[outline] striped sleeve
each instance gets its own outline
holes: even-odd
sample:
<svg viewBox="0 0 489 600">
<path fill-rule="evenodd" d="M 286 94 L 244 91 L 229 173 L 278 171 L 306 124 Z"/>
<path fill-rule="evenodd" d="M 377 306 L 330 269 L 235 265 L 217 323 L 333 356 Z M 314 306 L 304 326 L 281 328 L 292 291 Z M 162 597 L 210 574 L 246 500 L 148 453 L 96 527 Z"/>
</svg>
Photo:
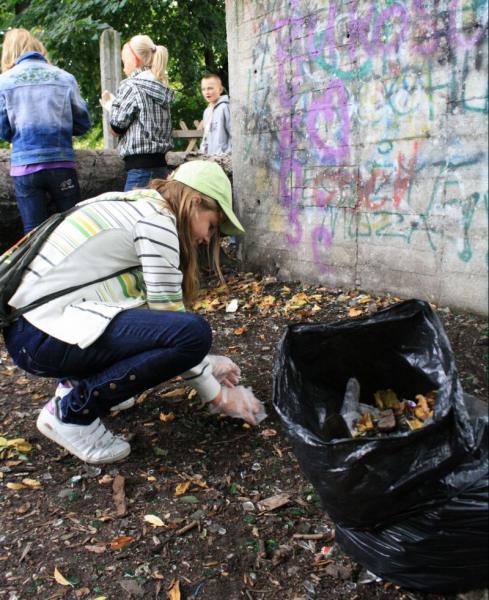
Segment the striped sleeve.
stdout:
<svg viewBox="0 0 489 600">
<path fill-rule="evenodd" d="M 173 217 L 156 213 L 150 217 L 143 218 L 136 223 L 133 230 L 134 242 L 138 258 L 141 262 L 144 281 L 146 288 L 147 301 L 149 308 L 157 310 L 165 310 L 184 311 L 182 292 L 182 285 L 183 275 L 179 268 L 180 258 L 178 237 Z"/>
</svg>

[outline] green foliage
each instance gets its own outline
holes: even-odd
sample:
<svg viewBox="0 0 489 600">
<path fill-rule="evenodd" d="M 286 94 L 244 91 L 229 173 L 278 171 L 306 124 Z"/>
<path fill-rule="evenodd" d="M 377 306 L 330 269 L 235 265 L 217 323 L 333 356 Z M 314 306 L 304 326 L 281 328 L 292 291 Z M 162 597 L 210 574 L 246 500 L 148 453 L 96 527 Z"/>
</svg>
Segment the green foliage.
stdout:
<svg viewBox="0 0 489 600">
<path fill-rule="evenodd" d="M 0 10 L 0 31 L 11 27 L 24 27 L 31 30 L 46 46 L 51 62 L 73 74 L 77 79 L 83 96 L 89 103 L 93 123 L 100 125 L 102 114 L 98 101 L 100 96 L 99 39 L 104 29 L 112 28 L 120 32 L 122 43 L 139 33 L 148 34 L 156 44 L 165 45 L 169 51 L 170 59 L 168 71 L 170 84 L 177 92 L 176 99 L 172 106 L 172 120 L 175 128 L 179 128 L 179 121 L 184 120 L 191 129 L 194 120 L 201 119 L 206 105 L 200 94 L 200 80 L 205 71 L 218 72 L 227 88 L 227 56 L 224 0 L 205 2 L 198 0 L 33 0 L 20 2 L 16 0 L 3 0 Z"/>
<path fill-rule="evenodd" d="M 92 127 L 87 133 L 82 136 L 77 137 L 73 138 L 73 145 L 75 149 L 103 149 L 104 146 L 103 141 L 103 136 L 102 127 L 101 123 L 95 123 Z"/>
</svg>

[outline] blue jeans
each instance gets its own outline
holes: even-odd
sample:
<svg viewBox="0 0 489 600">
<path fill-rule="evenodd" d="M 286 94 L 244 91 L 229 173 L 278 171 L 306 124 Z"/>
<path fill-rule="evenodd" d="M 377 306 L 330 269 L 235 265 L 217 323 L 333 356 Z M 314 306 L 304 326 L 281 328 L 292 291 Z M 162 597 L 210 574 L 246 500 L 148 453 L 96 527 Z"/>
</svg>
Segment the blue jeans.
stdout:
<svg viewBox="0 0 489 600">
<path fill-rule="evenodd" d="M 62 212 L 70 208 L 81 200 L 79 184 L 75 169 L 62 169 L 46 169 L 32 174 L 13 177 L 15 194 L 25 233 L 33 229 L 49 217 L 48 200 L 51 197 L 58 212 Z"/>
<path fill-rule="evenodd" d="M 170 379 L 199 364 L 209 351 L 212 340 L 211 328 L 202 317 L 190 313 L 141 309 L 131 309 L 119 313 L 111 322 L 103 334 L 89 347 L 82 349 L 76 345 L 68 344 L 44 333 L 22 317 L 4 330 L 5 344 L 15 364 L 26 371 L 39 376 L 75 380 L 73 390 L 59 402 L 63 423 L 90 424 L 95 418 L 107 415 L 112 407 L 136 394 Z"/>
<path fill-rule="evenodd" d="M 155 167 L 157 168 L 139 169 L 132 169 L 128 170 L 124 190 L 126 192 L 138 188 L 146 188 L 151 179 L 156 178 L 166 179 L 166 178 L 170 172 L 166 167 Z"/>
</svg>

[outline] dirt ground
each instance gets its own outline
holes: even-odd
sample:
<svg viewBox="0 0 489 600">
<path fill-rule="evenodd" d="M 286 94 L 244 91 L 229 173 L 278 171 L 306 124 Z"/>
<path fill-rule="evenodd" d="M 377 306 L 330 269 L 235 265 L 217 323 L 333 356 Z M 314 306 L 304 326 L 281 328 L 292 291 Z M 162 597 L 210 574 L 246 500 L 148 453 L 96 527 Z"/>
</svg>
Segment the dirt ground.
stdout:
<svg viewBox="0 0 489 600">
<path fill-rule="evenodd" d="M 55 382 L 32 377 L 16 368 L 0 344 L 0 600 L 68 598 L 107 599 L 123 598 L 225 600 L 311 600 L 316 598 L 353 600 L 406 599 L 441 600 L 442 596 L 409 592 L 374 577 L 344 554 L 334 541 L 334 525 L 322 510 L 317 494 L 302 474 L 271 405 L 272 369 L 278 341 L 288 323 L 304 321 L 329 321 L 367 314 L 398 300 L 390 296 L 371 296 L 366 292 L 309 287 L 227 270 L 228 292 L 205 293 L 194 309 L 208 318 L 215 333 L 214 353 L 230 355 L 242 368 L 243 380 L 266 405 L 269 416 L 258 428 L 247 427 L 241 421 L 207 415 L 196 396 L 177 379 L 140 395 L 136 407 L 105 420 L 110 429 L 131 439 L 132 454 L 122 463 L 98 467 L 84 465 L 38 433 L 34 424 L 39 410 L 52 395 Z M 437 309 L 452 345 L 464 390 L 481 398 L 487 398 L 487 319 L 441 307 Z M 259 504 L 265 500 L 281 494 L 276 507 Z M 238 299 L 237 312 L 226 312 L 226 308 L 232 299 Z"/>
</svg>

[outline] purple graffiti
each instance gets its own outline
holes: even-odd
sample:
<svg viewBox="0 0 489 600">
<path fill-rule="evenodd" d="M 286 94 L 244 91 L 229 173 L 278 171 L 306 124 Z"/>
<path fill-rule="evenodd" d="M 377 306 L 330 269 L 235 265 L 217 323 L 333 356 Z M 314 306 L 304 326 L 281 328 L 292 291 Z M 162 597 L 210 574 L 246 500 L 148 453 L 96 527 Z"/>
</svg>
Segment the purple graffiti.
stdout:
<svg viewBox="0 0 489 600">
<path fill-rule="evenodd" d="M 386 55 L 393 50 L 398 51 L 400 46 L 404 40 L 408 27 L 408 15 L 405 7 L 397 4 L 391 6 L 382 10 L 376 21 L 373 31 L 371 50 L 382 51 Z M 400 24 L 400 29 L 397 36 L 388 41 L 383 38 L 383 29 L 388 22 L 398 17 Z"/>
<path fill-rule="evenodd" d="M 449 7 L 449 30 L 450 36 L 453 46 L 466 50 L 473 48 L 482 38 L 486 29 L 479 25 L 477 30 L 470 37 L 460 34 L 457 30 L 457 12 L 459 12 L 459 0 L 450 0 Z"/>
<path fill-rule="evenodd" d="M 413 44 L 414 49 L 421 54 L 426 56 L 430 56 L 434 54 L 438 48 L 439 44 L 439 40 L 436 34 L 436 17 L 429 15 L 424 5 L 424 0 L 413 0 L 413 4 L 415 16 L 415 21 L 424 22 L 428 21 L 426 29 L 428 33 L 428 40 L 423 40 L 422 42 Z"/>
<path fill-rule="evenodd" d="M 347 102 L 347 91 L 343 82 L 339 79 L 333 79 L 329 84 L 324 93 L 320 96 L 312 101 L 309 110 L 307 117 L 307 128 L 310 138 L 314 145 L 322 164 L 327 165 L 336 165 L 342 161 L 348 160 L 349 156 L 349 143 L 350 123 Z M 332 126 L 338 120 L 339 142 L 337 146 L 332 146 L 325 143 L 317 129 L 317 121 L 319 117 L 324 118 L 326 122 Z"/>
<path fill-rule="evenodd" d="M 326 226 L 321 224 L 314 227 L 311 234 L 311 239 L 313 259 L 315 264 L 322 273 L 329 271 L 328 266 L 324 264 L 324 261 L 321 255 L 332 246 L 332 236 L 330 231 Z"/>
</svg>

